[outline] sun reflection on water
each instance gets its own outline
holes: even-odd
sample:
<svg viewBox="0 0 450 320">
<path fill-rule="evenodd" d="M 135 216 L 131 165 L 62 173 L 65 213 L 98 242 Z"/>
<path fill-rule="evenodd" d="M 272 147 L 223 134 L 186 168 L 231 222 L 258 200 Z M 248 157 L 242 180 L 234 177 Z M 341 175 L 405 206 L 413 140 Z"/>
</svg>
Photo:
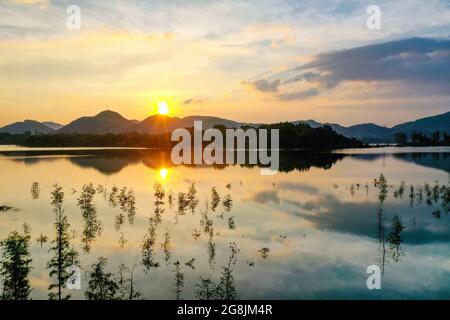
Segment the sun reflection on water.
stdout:
<svg viewBox="0 0 450 320">
<path fill-rule="evenodd" d="M 159 175 L 161 179 L 162 180 L 166 180 L 168 176 L 169 172 L 170 171 L 166 168 L 161 168 L 159 171 Z"/>
</svg>

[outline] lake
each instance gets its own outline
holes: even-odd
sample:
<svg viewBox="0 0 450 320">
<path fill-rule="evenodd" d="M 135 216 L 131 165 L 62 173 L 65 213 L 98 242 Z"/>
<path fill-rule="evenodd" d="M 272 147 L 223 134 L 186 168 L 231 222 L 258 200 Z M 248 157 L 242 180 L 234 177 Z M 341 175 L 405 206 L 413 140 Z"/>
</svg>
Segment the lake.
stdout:
<svg viewBox="0 0 450 320">
<path fill-rule="evenodd" d="M 106 270 L 117 275 L 121 264 L 134 271 L 135 286 L 143 299 L 203 299 L 208 285 L 217 287 L 226 276 L 237 299 L 450 299 L 450 219 L 449 214 L 450 148 L 394 148 L 341 150 L 333 153 L 315 153 L 300 151 L 280 152 L 280 173 L 272 176 L 261 176 L 258 166 L 172 166 L 169 152 L 162 150 L 130 149 L 32 149 L 4 146 L 0 148 L 0 205 L 10 206 L 11 210 L 0 212 L 0 236 L 3 240 L 10 232 L 23 229 L 24 222 L 30 227 L 32 264 L 31 281 L 33 299 L 47 299 L 50 280 L 47 265 L 52 256 L 49 250 L 55 237 L 55 217 L 49 197 L 57 182 L 64 190 L 63 210 L 69 221 L 70 242 L 78 253 L 82 273 L 81 290 L 71 290 L 72 299 L 83 299 L 91 266 L 100 257 L 108 258 Z M 381 290 L 367 290 L 367 266 L 378 265 L 382 273 Z M 87 209 L 77 202 L 88 194 L 94 196 Z M 213 186 L 218 193 L 212 198 Z"/>
</svg>

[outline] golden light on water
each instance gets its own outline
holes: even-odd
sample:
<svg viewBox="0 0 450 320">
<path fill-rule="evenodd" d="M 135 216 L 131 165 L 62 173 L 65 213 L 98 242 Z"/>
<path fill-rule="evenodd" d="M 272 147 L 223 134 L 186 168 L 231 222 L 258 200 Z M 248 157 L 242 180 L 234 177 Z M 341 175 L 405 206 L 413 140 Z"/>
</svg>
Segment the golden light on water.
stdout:
<svg viewBox="0 0 450 320">
<path fill-rule="evenodd" d="M 159 174 L 162 180 L 165 180 L 167 177 L 169 172 L 168 169 L 164 168 L 162 168 L 159 170 Z"/>
<path fill-rule="evenodd" d="M 165 115 L 169 114 L 170 111 L 168 106 L 167 102 L 158 102 L 157 107 L 158 105 L 158 113 L 161 115 Z"/>
</svg>

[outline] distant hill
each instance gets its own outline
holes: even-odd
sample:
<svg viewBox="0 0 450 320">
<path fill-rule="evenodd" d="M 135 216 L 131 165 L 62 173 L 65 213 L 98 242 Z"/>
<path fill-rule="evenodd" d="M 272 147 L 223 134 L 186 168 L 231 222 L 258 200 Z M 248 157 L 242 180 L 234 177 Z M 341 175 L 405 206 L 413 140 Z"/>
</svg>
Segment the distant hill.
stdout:
<svg viewBox="0 0 450 320">
<path fill-rule="evenodd" d="M 70 134 L 78 133 L 89 134 L 123 133 L 127 132 L 128 128 L 133 127 L 133 122 L 126 119 L 117 112 L 109 111 L 103 111 L 96 115 L 91 117 L 82 117 L 73 121 L 67 125 L 58 130 L 57 133 Z"/>
<path fill-rule="evenodd" d="M 40 122 L 43 124 L 52 129 L 56 131 L 57 130 L 61 129 L 64 125 L 57 123 L 49 121 L 43 121 L 45 122 Z"/>
<path fill-rule="evenodd" d="M 394 142 L 394 137 L 395 133 L 402 132 L 409 135 L 413 132 L 417 132 L 429 135 L 436 131 L 445 132 L 450 135 L 450 112 L 438 115 L 419 119 L 418 120 L 397 125 L 391 128 L 385 127 L 372 123 L 359 124 L 347 127 L 334 123 L 320 123 L 314 120 L 303 120 L 291 121 L 291 123 L 296 124 L 300 123 L 310 125 L 313 129 L 327 125 L 331 127 L 336 132 L 349 138 L 355 138 L 367 143 L 372 142 Z M 257 126 L 255 123 L 253 126 Z"/>
<path fill-rule="evenodd" d="M 236 128 L 242 125 L 237 122 L 216 117 L 202 116 L 191 116 L 183 118 L 173 117 L 158 115 L 153 115 L 141 121 L 126 119 L 118 113 L 111 111 L 104 111 L 92 117 L 82 117 L 72 122 L 58 130 L 57 133 L 68 134 L 78 133 L 83 134 L 89 133 L 90 134 L 125 133 L 136 132 L 142 134 L 161 134 L 179 128 L 186 128 L 193 127 L 195 121 L 200 119 L 203 123 L 203 128 L 207 129 L 211 128 L 215 125 L 223 125 L 230 128 Z"/>
<path fill-rule="evenodd" d="M 390 138 L 393 134 L 390 128 L 383 127 L 372 123 L 362 124 L 354 125 L 349 127 L 345 127 L 338 124 L 326 124 L 331 127 L 338 133 L 343 135 L 347 137 L 353 137 L 359 139 L 363 141 L 382 140 L 390 140 Z"/>
<path fill-rule="evenodd" d="M 35 135 L 36 132 L 48 134 L 52 133 L 71 134 L 77 133 L 82 134 L 105 134 L 110 133 L 114 134 L 129 133 L 135 132 L 141 134 L 159 134 L 172 131 L 178 128 L 186 128 L 193 127 L 195 120 L 201 120 L 205 130 L 217 125 L 222 125 L 229 128 L 238 128 L 242 126 L 251 126 L 256 127 L 264 124 L 250 123 L 242 123 L 222 118 L 207 116 L 190 116 L 182 118 L 158 115 L 153 115 L 141 121 L 137 120 L 128 120 L 118 113 L 113 111 L 108 111 L 99 112 L 96 116 L 82 117 L 73 121 L 65 126 L 58 128 L 59 124 L 51 122 L 40 122 L 29 120 L 12 124 L 0 129 L 0 133 L 5 132 L 13 134 L 19 134 L 28 131 Z M 383 127 L 373 123 L 369 123 L 359 124 L 347 127 L 334 123 L 320 123 L 314 120 L 303 120 L 291 121 L 292 124 L 306 124 L 313 128 L 318 128 L 326 125 L 331 127 L 336 132 L 349 138 L 355 138 L 365 142 L 393 142 L 395 133 L 403 132 L 409 135 L 413 132 L 417 132 L 429 135 L 435 131 L 445 132 L 450 135 L 450 112 L 439 115 L 428 117 L 397 125 L 392 128 Z"/>
<path fill-rule="evenodd" d="M 153 115 L 140 122 L 135 123 L 130 125 L 127 129 L 131 132 L 134 131 L 141 134 L 161 134 L 167 132 L 175 128 L 175 123 L 179 121 L 179 118 L 160 115 Z"/>
<path fill-rule="evenodd" d="M 37 121 L 31 120 L 26 120 L 22 122 L 17 122 L 6 126 L 1 128 L 0 129 L 0 133 L 21 134 L 26 133 L 24 132 L 29 132 L 32 134 L 40 133 L 41 134 L 48 134 L 53 133 L 56 131 L 55 130 Z"/>
<path fill-rule="evenodd" d="M 296 124 L 294 125 L 301 124 L 306 124 L 313 128 L 323 127 L 322 126 L 324 125 L 314 120 L 299 120 L 297 121 L 293 121 L 290 123 Z"/>
<path fill-rule="evenodd" d="M 450 131 L 450 112 L 448 112 L 443 114 L 419 119 L 415 121 L 408 122 L 394 126 L 392 129 L 393 133 L 402 132 L 408 134 L 415 132 L 420 132 L 429 135 L 436 131 L 446 132 L 449 133 Z"/>
<path fill-rule="evenodd" d="M 242 126 L 244 124 L 230 120 L 220 118 L 216 117 L 206 116 L 191 116 L 180 119 L 181 120 L 177 123 L 177 127 L 184 128 L 193 127 L 194 125 L 194 121 L 196 121 L 201 120 L 202 122 L 203 129 L 208 129 L 213 127 L 216 125 L 222 125 L 228 128 L 238 128 Z"/>
<path fill-rule="evenodd" d="M 391 128 L 385 127 L 372 123 L 359 124 L 347 127 L 332 123 L 327 123 L 322 125 L 328 125 L 333 128 L 336 132 L 350 138 L 356 138 L 364 142 L 393 142 L 395 133 L 402 132 L 409 135 L 413 132 L 417 132 L 429 135 L 436 131 L 445 132 L 450 135 L 450 112 L 439 115 L 423 118 L 413 121 L 397 125 Z M 312 121 L 294 121 L 294 123 L 299 122 L 307 123 Z M 313 126 L 317 124 L 314 120 Z"/>
</svg>

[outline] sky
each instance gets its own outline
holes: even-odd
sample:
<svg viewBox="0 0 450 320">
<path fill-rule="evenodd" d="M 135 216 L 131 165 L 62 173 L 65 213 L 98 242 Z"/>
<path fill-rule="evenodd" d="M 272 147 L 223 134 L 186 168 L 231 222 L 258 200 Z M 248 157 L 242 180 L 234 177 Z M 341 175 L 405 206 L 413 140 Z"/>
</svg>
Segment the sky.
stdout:
<svg viewBox="0 0 450 320">
<path fill-rule="evenodd" d="M 104 0 L 0 0 L 0 126 L 27 119 L 67 123 L 81 116 L 92 116 L 106 109 L 117 111 L 127 118 L 142 120 L 155 112 L 158 102 L 168 102 L 173 116 L 210 115 L 245 122 L 270 122 L 311 119 L 347 125 L 370 122 L 389 126 L 422 117 L 450 111 L 450 0 L 410 0 L 406 1 L 378 0 L 227 0 L 157 0 L 153 1 L 135 0 L 124 1 Z M 371 5 L 378 5 L 380 10 L 380 30 L 370 30 L 366 23 L 370 16 L 366 9 Z M 66 22 L 72 15 L 66 11 L 70 5 L 78 5 L 81 15 L 80 29 L 69 29 Z"/>
</svg>

